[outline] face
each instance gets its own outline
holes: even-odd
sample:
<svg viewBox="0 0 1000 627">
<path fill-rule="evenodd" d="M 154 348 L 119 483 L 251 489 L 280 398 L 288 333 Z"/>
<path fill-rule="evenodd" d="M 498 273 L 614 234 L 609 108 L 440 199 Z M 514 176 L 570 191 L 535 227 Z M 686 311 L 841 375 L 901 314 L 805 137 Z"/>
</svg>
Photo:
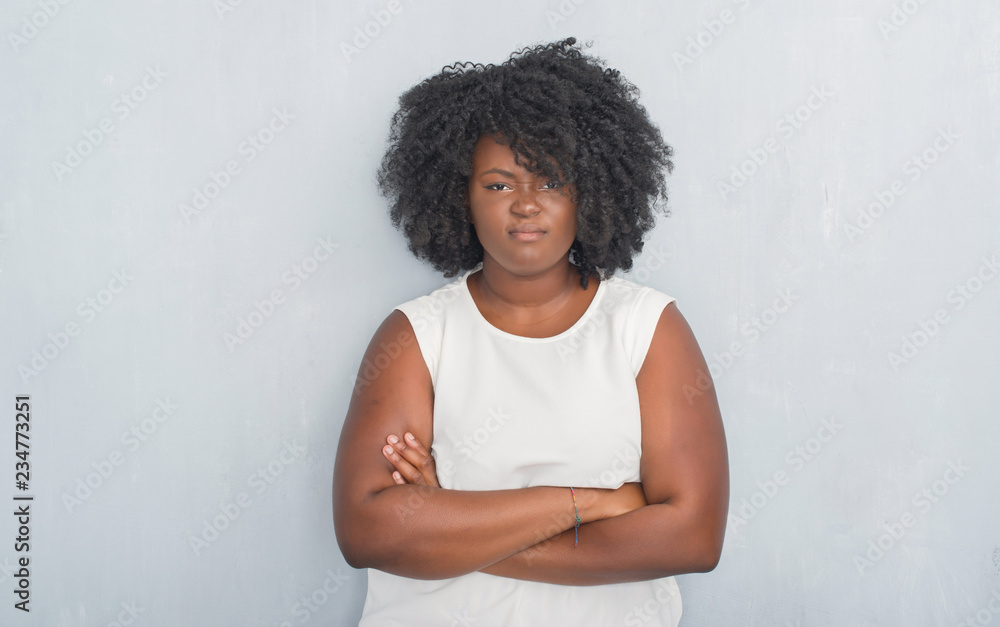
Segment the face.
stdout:
<svg viewBox="0 0 1000 627">
<path fill-rule="evenodd" d="M 469 215 L 484 250 L 484 264 L 495 263 L 512 273 L 523 276 L 537 274 L 561 263 L 568 263 L 568 251 L 576 236 L 577 220 L 577 205 L 571 201 L 571 188 L 532 173 L 515 163 L 513 150 L 489 136 L 484 136 L 476 143 L 473 161 L 473 171 L 469 181 Z"/>
</svg>

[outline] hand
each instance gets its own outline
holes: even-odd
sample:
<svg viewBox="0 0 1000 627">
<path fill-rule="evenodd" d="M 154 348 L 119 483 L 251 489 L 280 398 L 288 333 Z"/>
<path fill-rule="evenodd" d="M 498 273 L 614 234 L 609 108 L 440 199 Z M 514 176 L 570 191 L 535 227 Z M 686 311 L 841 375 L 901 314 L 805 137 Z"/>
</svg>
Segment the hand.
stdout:
<svg viewBox="0 0 1000 627">
<path fill-rule="evenodd" d="M 382 448 L 383 455 L 395 469 L 392 474 L 394 482 L 399 485 L 411 484 L 435 487 L 440 487 L 437 479 L 435 460 L 428 450 L 411 433 L 407 432 L 402 439 L 392 434 L 387 437 L 388 444 Z"/>
<path fill-rule="evenodd" d="M 613 492 L 614 501 L 618 511 L 612 515 L 621 515 L 648 505 L 644 493 L 641 483 L 637 482 L 624 484 Z"/>
<path fill-rule="evenodd" d="M 576 494 L 581 520 L 585 523 L 606 519 L 624 514 L 647 505 L 643 489 L 641 483 L 633 482 L 624 484 L 617 489 L 603 488 L 576 488 Z"/>
</svg>

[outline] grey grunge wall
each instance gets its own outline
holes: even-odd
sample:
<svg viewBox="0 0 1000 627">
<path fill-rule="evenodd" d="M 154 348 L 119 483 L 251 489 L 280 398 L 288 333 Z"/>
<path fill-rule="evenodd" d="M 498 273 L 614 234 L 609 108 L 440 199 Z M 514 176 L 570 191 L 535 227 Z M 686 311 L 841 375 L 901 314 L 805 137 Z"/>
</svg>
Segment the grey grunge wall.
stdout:
<svg viewBox="0 0 1000 627">
<path fill-rule="evenodd" d="M 374 175 L 399 93 L 453 61 L 501 62 L 516 48 L 574 35 L 639 87 L 641 100 L 675 150 L 668 218 L 660 218 L 629 278 L 674 296 L 702 346 L 717 388 L 728 437 L 732 481 L 728 531 L 721 563 L 712 573 L 679 576 L 686 625 L 1000 625 L 1000 407 L 994 391 L 1000 368 L 1000 150 L 1000 5 L 989 0 L 714 0 L 708 3 L 588 0 L 494 3 L 390 1 L 346 2 L 9 0 L 0 10 L 0 497 L 0 622 L 10 626 L 356 625 L 364 602 L 367 574 L 348 567 L 335 544 L 330 497 L 335 448 L 365 346 L 390 309 L 448 281 L 410 256 L 375 189 Z M 636 617 L 658 612 L 652 598 Z"/>
</svg>

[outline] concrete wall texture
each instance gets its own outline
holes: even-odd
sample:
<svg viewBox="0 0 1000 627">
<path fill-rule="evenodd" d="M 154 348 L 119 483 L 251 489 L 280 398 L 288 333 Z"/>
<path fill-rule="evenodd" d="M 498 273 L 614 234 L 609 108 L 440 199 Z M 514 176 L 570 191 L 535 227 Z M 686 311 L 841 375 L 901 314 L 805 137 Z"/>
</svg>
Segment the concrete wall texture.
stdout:
<svg viewBox="0 0 1000 627">
<path fill-rule="evenodd" d="M 676 296 L 710 363 L 727 429 L 732 481 L 729 528 L 721 564 L 711 573 L 679 576 L 687 625 L 1000 625 L 1000 416 L 994 387 L 1000 373 L 1000 184 L 1000 5 L 990 0 L 715 1 L 706 3 L 588 0 L 493 3 L 388 1 L 271 3 L 251 0 L 157 2 L 10 0 L 0 11 L 0 407 L 0 463 L 10 515 L 0 516 L 0 622 L 4 625 L 352 625 L 361 616 L 367 575 L 346 565 L 334 539 L 330 494 L 335 449 L 360 360 L 372 333 L 393 307 L 449 281 L 409 255 L 376 190 L 374 176 L 399 93 L 453 61 L 502 62 L 515 48 L 575 36 L 639 87 L 643 104 L 676 151 L 668 218 L 660 218 L 628 278 Z"/>
</svg>

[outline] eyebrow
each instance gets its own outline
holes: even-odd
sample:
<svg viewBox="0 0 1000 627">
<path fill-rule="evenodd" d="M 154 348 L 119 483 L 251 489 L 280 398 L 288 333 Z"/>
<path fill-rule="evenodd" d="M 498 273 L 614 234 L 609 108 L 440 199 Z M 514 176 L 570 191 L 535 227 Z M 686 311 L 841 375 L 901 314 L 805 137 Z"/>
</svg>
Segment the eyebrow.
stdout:
<svg viewBox="0 0 1000 627">
<path fill-rule="evenodd" d="M 491 168 L 481 173 L 479 177 L 484 177 L 487 175 L 496 173 L 509 178 L 516 178 L 514 174 L 508 171 L 498 168 Z M 540 174 L 536 175 L 541 178 L 546 178 Z"/>
<path fill-rule="evenodd" d="M 492 168 L 483 172 L 482 172 L 480 176 L 484 176 L 488 174 L 496 173 L 510 178 L 514 178 L 514 174 L 508 171 L 502 169 L 496 168 Z"/>
</svg>

